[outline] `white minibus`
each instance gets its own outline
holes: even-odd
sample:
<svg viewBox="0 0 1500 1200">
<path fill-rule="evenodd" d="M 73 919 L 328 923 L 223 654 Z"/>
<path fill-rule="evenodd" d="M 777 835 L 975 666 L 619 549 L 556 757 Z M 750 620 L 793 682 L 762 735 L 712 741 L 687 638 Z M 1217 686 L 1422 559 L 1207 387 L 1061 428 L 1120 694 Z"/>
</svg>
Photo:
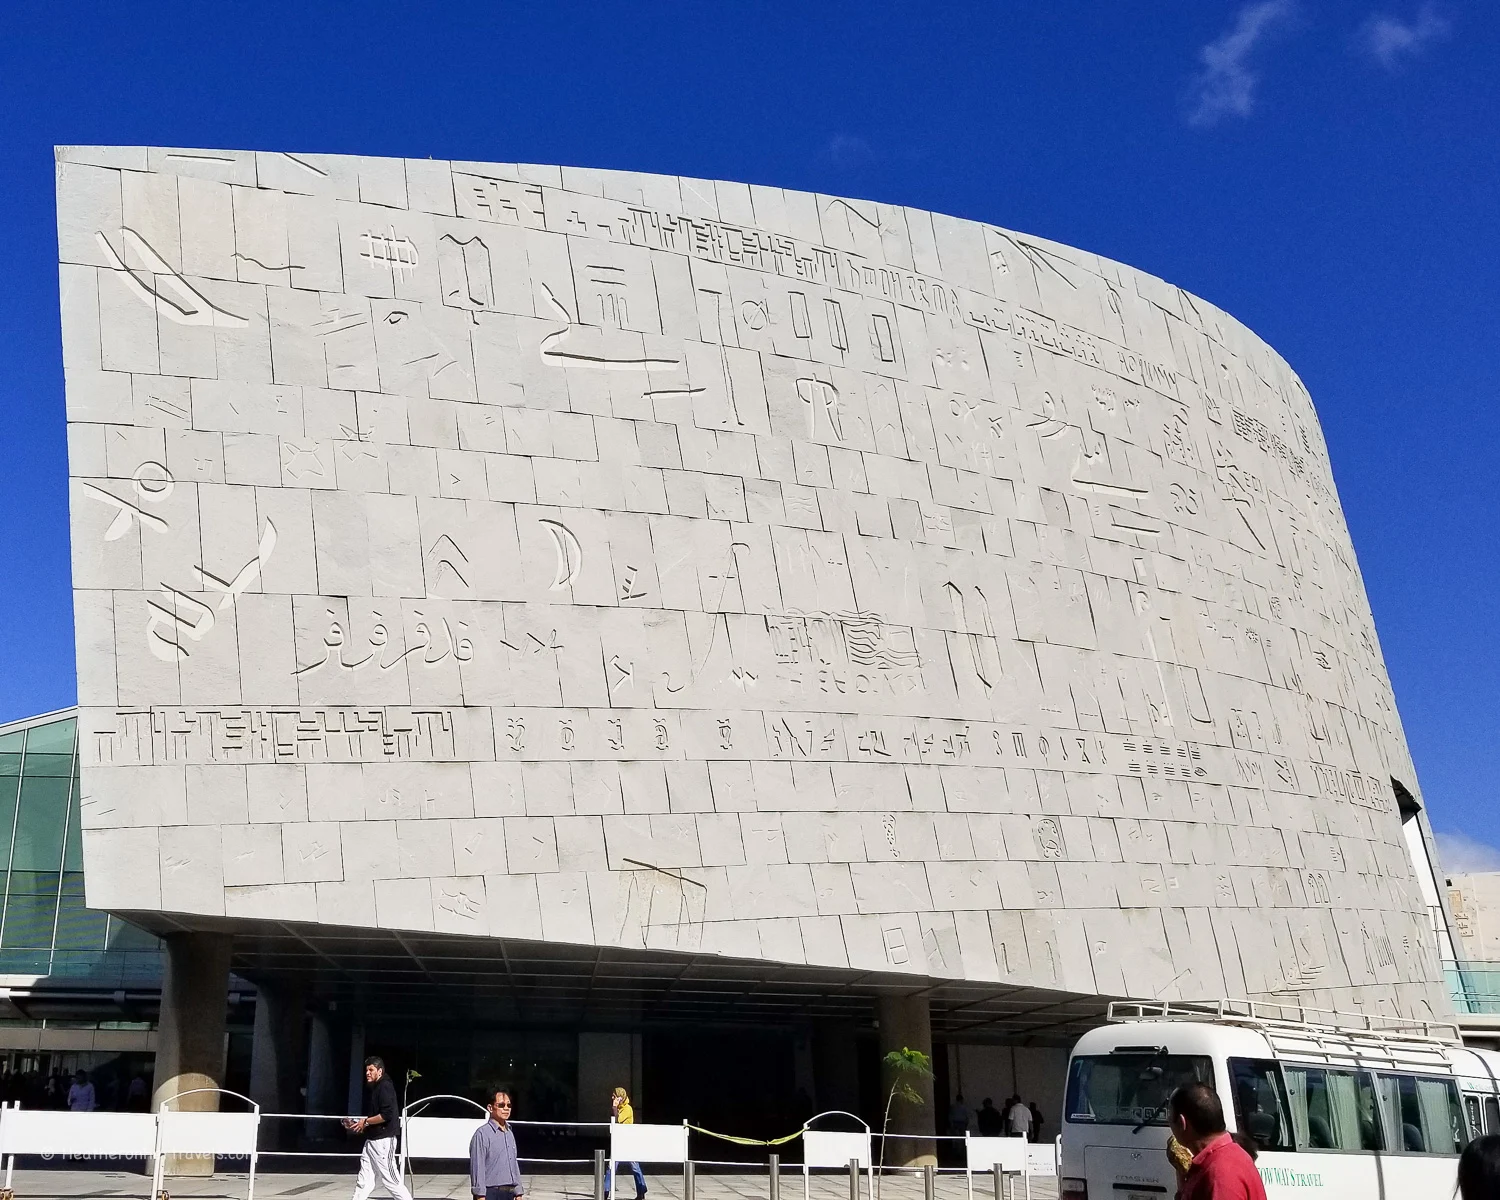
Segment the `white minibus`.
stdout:
<svg viewBox="0 0 1500 1200">
<path fill-rule="evenodd" d="M 1211 1003 L 1113 1002 L 1107 1024 L 1082 1036 L 1071 1053 L 1061 1135 L 1060 1200 L 1173 1200 L 1177 1181 L 1166 1154 L 1168 1100 L 1177 1086 L 1196 1079 L 1214 1087 L 1223 1102 L 1227 1127 L 1256 1145 L 1256 1164 L 1271 1200 L 1377 1200 L 1448 1200 L 1454 1193 L 1457 1156 L 1471 1137 L 1500 1130 L 1500 1054 L 1464 1048 L 1453 1024 L 1323 1012 L 1285 1005 L 1223 1000 Z"/>
</svg>

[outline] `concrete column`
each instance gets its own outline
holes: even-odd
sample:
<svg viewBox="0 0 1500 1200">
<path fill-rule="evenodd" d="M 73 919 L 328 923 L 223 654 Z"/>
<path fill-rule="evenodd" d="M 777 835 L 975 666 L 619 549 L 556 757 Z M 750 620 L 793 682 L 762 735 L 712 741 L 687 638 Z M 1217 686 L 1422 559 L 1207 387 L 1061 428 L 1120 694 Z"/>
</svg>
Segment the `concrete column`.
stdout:
<svg viewBox="0 0 1500 1200">
<path fill-rule="evenodd" d="M 339 1114 L 344 1098 L 344 1090 L 336 1076 L 330 1023 L 325 1013 L 314 1013 L 310 1024 L 308 1058 L 306 1113 L 311 1114 Z M 337 1134 L 336 1123 L 327 1121 L 310 1121 L 305 1123 L 307 1136 L 319 1140 L 332 1140 Z"/>
<path fill-rule="evenodd" d="M 158 1029 L 153 1109 L 159 1109 L 164 1101 L 194 1089 L 221 1087 L 224 1080 L 227 995 L 233 935 L 201 932 L 170 934 L 161 939 L 166 955 Z M 166 1159 L 166 1173 L 173 1175 L 212 1175 L 213 1157 L 172 1156 Z M 178 1111 L 215 1111 L 220 1107 L 218 1094 L 208 1090 L 174 1100 L 171 1107 Z"/>
<path fill-rule="evenodd" d="M 347 1105 L 344 1112 L 349 1115 L 359 1115 L 363 1113 L 364 1091 L 365 1085 L 364 1066 L 366 1038 L 364 1026 L 356 1022 L 351 1026 L 349 1044 L 349 1063 Z"/>
<path fill-rule="evenodd" d="M 258 985 L 253 1041 L 250 1088 L 250 1096 L 266 1114 L 300 1113 L 305 1109 L 300 1091 L 305 1063 L 306 1042 L 304 1026 L 305 989 L 298 985 L 267 981 Z M 289 1149 L 289 1138 L 295 1131 L 293 1122 L 273 1121 L 263 1126 L 270 1133 L 261 1144 L 270 1149 Z"/>
<path fill-rule="evenodd" d="M 860 1101 L 858 1044 L 854 1025 L 848 1020 L 826 1018 L 815 1021 L 812 1039 L 812 1067 L 814 1082 L 813 1095 L 816 1111 L 839 1110 L 858 1114 Z"/>
<path fill-rule="evenodd" d="M 886 1143 L 884 1165 L 909 1166 L 936 1165 L 936 1143 L 932 1139 L 936 1125 L 933 1080 L 908 1074 L 905 1081 L 921 1096 L 922 1104 L 916 1105 L 897 1098 L 891 1107 L 888 1132 L 924 1136 L 891 1140 Z M 891 1051 L 906 1048 L 921 1051 L 930 1058 L 933 1052 L 929 1004 L 925 997 L 882 997 L 878 1005 L 880 1054 L 882 1059 L 882 1116 L 896 1074 L 884 1065 L 884 1056 Z"/>
<path fill-rule="evenodd" d="M 611 1115 L 610 1097 L 614 1086 L 625 1086 L 635 1100 L 632 1043 L 631 1033 L 591 1032 L 584 1031 L 578 1034 L 578 1121 L 608 1121 Z"/>
</svg>

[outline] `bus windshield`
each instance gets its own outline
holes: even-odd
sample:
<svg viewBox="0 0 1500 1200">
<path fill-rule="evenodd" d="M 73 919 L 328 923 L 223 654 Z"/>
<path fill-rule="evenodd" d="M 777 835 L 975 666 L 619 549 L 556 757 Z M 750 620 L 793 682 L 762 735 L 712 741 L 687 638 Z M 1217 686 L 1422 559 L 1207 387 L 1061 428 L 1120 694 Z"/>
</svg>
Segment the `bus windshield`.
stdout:
<svg viewBox="0 0 1500 1200">
<path fill-rule="evenodd" d="M 1066 1120 L 1075 1123 L 1147 1125 L 1165 1126 L 1167 1101 L 1179 1085 L 1196 1081 L 1213 1084 L 1212 1064 L 1208 1057 L 1133 1051 L 1106 1055 L 1075 1057 L 1071 1062 L 1066 1099 Z"/>
</svg>

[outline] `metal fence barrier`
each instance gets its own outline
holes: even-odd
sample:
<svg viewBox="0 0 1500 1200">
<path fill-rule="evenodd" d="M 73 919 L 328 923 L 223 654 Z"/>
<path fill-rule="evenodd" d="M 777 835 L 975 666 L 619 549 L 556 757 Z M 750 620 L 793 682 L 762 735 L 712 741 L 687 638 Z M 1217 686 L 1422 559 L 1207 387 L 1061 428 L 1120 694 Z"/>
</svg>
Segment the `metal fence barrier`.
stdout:
<svg viewBox="0 0 1500 1200">
<path fill-rule="evenodd" d="M 248 1200 L 254 1200 L 255 1179 L 263 1158 L 358 1159 L 361 1150 L 259 1149 L 261 1131 L 275 1121 L 348 1121 L 339 1115 L 264 1113 L 247 1097 L 222 1089 L 194 1089 L 169 1098 L 157 1113 L 79 1113 L 0 1106 L 0 1155 L 6 1162 L 1 1200 L 11 1200 L 16 1155 L 138 1158 L 150 1162 L 153 1200 L 165 1200 L 166 1159 L 174 1154 L 236 1158 L 248 1160 Z M 969 1200 L 973 1200 L 973 1174 L 993 1175 L 995 1200 L 1009 1200 L 1011 1182 L 1020 1177 L 1029 1200 L 1031 1176 L 1056 1176 L 1060 1142 L 1029 1143 L 1022 1139 L 926 1134 L 878 1134 L 854 1114 L 833 1110 L 810 1117 L 798 1134 L 803 1144 L 802 1174 L 805 1200 L 810 1200 L 810 1175 L 815 1171 L 848 1171 L 850 1200 L 861 1200 L 859 1175 L 865 1173 L 867 1200 L 876 1200 L 878 1175 L 922 1174 L 925 1200 L 935 1200 L 936 1176 L 963 1173 Z M 698 1166 L 756 1170 L 756 1163 L 689 1157 L 689 1124 L 665 1125 L 513 1120 L 516 1127 L 608 1133 L 608 1149 L 595 1149 L 590 1158 L 521 1158 L 523 1165 L 592 1168 L 594 1200 L 613 1200 L 613 1181 L 620 1163 L 672 1164 L 683 1167 L 685 1200 L 693 1200 Z M 404 1177 L 415 1160 L 466 1161 L 470 1139 L 487 1117 L 482 1106 L 461 1095 L 437 1095 L 414 1101 L 403 1110 L 398 1162 Z M 964 1142 L 962 1168 L 880 1166 L 873 1149 L 876 1141 Z M 185 1096 L 203 1093 L 232 1098 L 248 1106 L 245 1112 L 185 1111 L 177 1106 Z M 767 1153 L 769 1200 L 780 1200 L 781 1154 Z M 454 1102 L 475 1110 L 461 1117 L 427 1116 L 424 1111 L 439 1101 Z M 814 1122 L 841 1117 L 861 1127 L 853 1131 L 814 1128 Z"/>
</svg>

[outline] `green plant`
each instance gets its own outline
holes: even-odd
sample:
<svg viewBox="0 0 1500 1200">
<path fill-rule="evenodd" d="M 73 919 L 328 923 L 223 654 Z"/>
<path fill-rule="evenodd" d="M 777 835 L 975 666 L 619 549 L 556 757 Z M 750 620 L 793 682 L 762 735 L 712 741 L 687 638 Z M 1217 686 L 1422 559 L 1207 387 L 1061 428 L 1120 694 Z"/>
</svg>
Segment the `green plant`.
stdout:
<svg viewBox="0 0 1500 1200">
<path fill-rule="evenodd" d="M 885 1109 L 879 1164 L 875 1182 L 877 1200 L 880 1193 L 880 1181 L 884 1166 L 884 1157 L 891 1112 L 896 1100 L 918 1106 L 924 1103 L 923 1097 L 914 1085 L 915 1081 L 931 1078 L 933 1074 L 929 1055 L 919 1050 L 904 1047 L 887 1053 L 881 1061 L 892 1079 Z"/>
</svg>

